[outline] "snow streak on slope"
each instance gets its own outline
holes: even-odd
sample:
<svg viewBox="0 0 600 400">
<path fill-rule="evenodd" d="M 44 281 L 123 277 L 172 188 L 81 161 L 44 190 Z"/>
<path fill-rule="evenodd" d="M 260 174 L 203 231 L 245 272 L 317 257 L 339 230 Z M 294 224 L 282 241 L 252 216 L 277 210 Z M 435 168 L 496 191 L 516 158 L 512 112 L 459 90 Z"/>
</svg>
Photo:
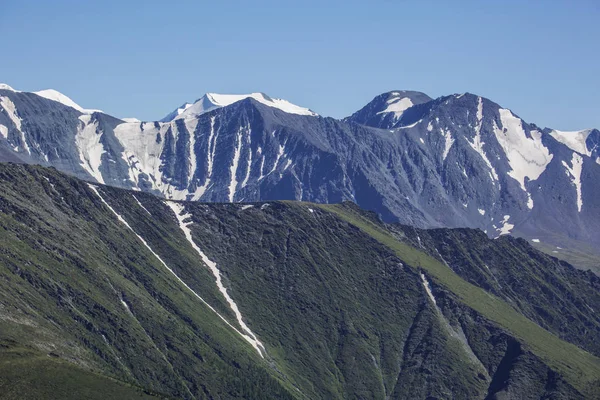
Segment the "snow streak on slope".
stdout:
<svg viewBox="0 0 600 400">
<path fill-rule="evenodd" d="M 231 309 L 235 315 L 238 323 L 244 332 L 243 336 L 257 351 L 262 358 L 263 356 L 264 346 L 257 338 L 256 336 L 245 323 L 237 305 L 228 293 L 222 282 L 221 274 L 215 262 L 211 261 L 200 249 L 193 240 L 189 226 L 192 222 L 191 219 L 191 214 L 185 212 L 184 206 L 180 204 L 172 202 L 166 202 L 168 206 L 172 209 L 178 219 L 179 225 L 187 240 L 200 256 L 202 260 L 209 268 L 215 277 L 217 286 L 219 290 L 227 301 Z M 189 220 L 188 223 L 184 221 Z"/>
<path fill-rule="evenodd" d="M 47 99 L 58 102 L 69 107 L 73 108 L 82 113 L 87 114 L 91 114 L 95 112 L 102 112 L 101 110 L 85 109 L 80 106 L 71 99 L 65 95 L 53 89 L 42 90 L 43 91 L 34 92 L 34 94 Z"/>
<path fill-rule="evenodd" d="M 562 163 L 566 170 L 566 174 L 572 178 L 572 182 L 576 188 L 577 200 L 577 204 L 578 212 L 581 212 L 582 207 L 583 203 L 582 198 L 582 189 L 581 176 L 583 165 L 583 157 L 577 153 L 573 152 L 573 156 L 571 162 L 572 166 L 570 167 L 564 160 Z"/>
<path fill-rule="evenodd" d="M 587 148 L 586 141 L 592 130 L 588 128 L 587 130 L 577 131 L 562 131 L 554 130 L 549 133 L 551 136 L 571 149 L 579 153 L 584 155 L 591 156 L 591 152 Z"/>
<path fill-rule="evenodd" d="M 445 138 L 445 142 L 443 154 L 443 160 L 445 160 L 451 148 L 455 141 L 449 129 L 445 130 L 440 128 L 441 135 Z"/>
<path fill-rule="evenodd" d="M 13 123 L 21 136 L 21 141 L 24 149 L 28 154 L 32 154 L 26 140 L 25 134 L 22 130 L 22 121 L 18 114 L 15 106 L 13 102 L 7 97 L 0 97 L 0 106 L 6 113 L 9 118 Z M 5 139 L 9 138 L 8 137 L 8 128 L 1 126 L 0 132 Z M 18 151 L 18 147 L 15 147 L 15 151 Z"/>
<path fill-rule="evenodd" d="M 91 115 L 81 115 L 79 118 L 80 122 L 77 131 L 75 139 L 75 143 L 79 153 L 79 157 L 83 168 L 100 183 L 105 184 L 102 175 L 99 169 L 101 165 L 101 160 L 102 154 L 106 153 L 103 145 L 100 141 L 103 133 L 98 131 L 98 125 L 96 121 L 91 122 Z"/>
<path fill-rule="evenodd" d="M 194 200 L 200 199 L 208 188 L 210 183 L 213 172 L 214 162 L 217 142 L 219 131 L 218 129 L 215 135 L 215 116 L 212 116 L 210 122 L 210 130 L 207 145 L 207 171 L 205 181 L 203 185 L 198 189 L 196 194 L 193 199 Z"/>
<path fill-rule="evenodd" d="M 317 116 L 317 114 L 306 108 L 295 105 L 285 100 L 270 97 L 262 93 L 256 93 L 237 95 L 232 95 L 211 93 L 207 93 L 175 118 L 176 119 L 183 119 L 192 118 L 218 108 L 224 107 L 247 98 L 252 98 L 257 101 L 270 107 L 276 108 L 288 113 L 293 114 L 312 116 Z"/>
<path fill-rule="evenodd" d="M 528 207 L 533 209 L 533 202 L 525 186 L 525 178 L 531 180 L 535 180 L 543 173 L 553 157 L 547 148 L 543 145 L 541 132 L 535 130 L 531 132 L 531 137 L 527 137 L 526 133 L 523 128 L 523 121 L 517 117 L 508 109 L 499 109 L 502 128 L 501 130 L 494 122 L 494 131 L 497 139 L 506 154 L 511 170 L 507 174 L 518 181 L 522 189 L 529 195 Z"/>
<path fill-rule="evenodd" d="M 422 283 L 429 297 L 435 306 L 437 307 L 437 303 L 435 298 L 432 292 L 430 284 L 423 273 L 420 273 L 421 279 L 422 279 Z"/>
<path fill-rule="evenodd" d="M 247 129 L 247 141 L 248 155 L 246 173 L 244 180 L 242 182 L 241 187 L 243 188 L 246 186 L 250 176 L 252 163 L 252 156 L 251 135 L 252 131 L 251 130 L 250 124 L 248 122 Z"/>
<path fill-rule="evenodd" d="M 243 129 L 241 126 L 238 131 L 236 142 L 236 146 L 233 157 L 232 163 L 230 169 L 231 178 L 229 186 L 229 202 L 233 202 L 234 197 L 238 182 L 237 179 L 237 174 L 239 163 L 241 151 L 242 141 L 242 135 Z"/>
<path fill-rule="evenodd" d="M 88 184 L 89 188 L 99 197 L 102 202 L 117 218 L 122 223 L 127 227 L 158 260 L 170 273 L 198 299 L 212 311 L 231 328 L 246 340 L 253 344 L 249 339 L 249 337 L 241 332 L 230 323 L 190 287 L 176 274 L 148 244 L 141 236 L 137 234 L 124 218 L 113 209 L 105 200 L 101 195 L 97 187 L 91 184 Z M 262 358 L 263 356 L 261 351 L 257 349 Z"/>
<path fill-rule="evenodd" d="M 487 156 L 487 155 L 483 147 L 486 143 L 482 141 L 481 132 L 483 121 L 483 101 L 481 97 L 478 98 L 477 123 L 475 130 L 475 137 L 473 138 L 473 142 L 467 140 L 470 146 L 478 153 L 479 153 L 483 160 L 489 168 L 490 179 L 494 182 L 498 181 L 498 175 Z"/>
<path fill-rule="evenodd" d="M 185 125 L 189 135 L 189 162 L 188 179 L 188 183 L 192 183 L 197 166 L 195 148 L 195 131 L 198 123 L 198 119 L 191 119 L 185 121 Z"/>
</svg>

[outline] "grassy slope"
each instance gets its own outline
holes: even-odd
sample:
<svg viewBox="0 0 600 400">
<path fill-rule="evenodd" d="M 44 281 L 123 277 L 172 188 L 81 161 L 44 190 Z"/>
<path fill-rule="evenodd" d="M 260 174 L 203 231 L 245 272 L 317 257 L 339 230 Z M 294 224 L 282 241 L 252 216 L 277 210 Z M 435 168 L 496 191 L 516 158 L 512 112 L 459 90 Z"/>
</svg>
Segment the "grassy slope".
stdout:
<svg viewBox="0 0 600 400">
<path fill-rule="evenodd" d="M 49 398 L 103 400 L 108 398 L 117 399 L 150 399 L 165 398 L 165 396 L 150 392 L 141 388 L 95 373 L 81 369 L 68 362 L 25 348 L 12 347 L 0 349 L 0 399 L 14 400 L 45 399 Z"/>
<path fill-rule="evenodd" d="M 564 375 L 569 382 L 580 390 L 585 390 L 591 384 L 600 379 L 600 359 L 582 350 L 576 346 L 561 340 L 557 337 L 526 318 L 515 310 L 507 303 L 492 295 L 480 288 L 465 281 L 444 264 L 412 247 L 398 241 L 388 232 L 344 205 L 329 205 L 315 204 L 315 206 L 334 213 L 344 220 L 356 226 L 393 250 L 400 258 L 413 267 L 425 269 L 439 283 L 454 293 L 467 305 L 509 331 L 529 345 L 533 351 L 552 367 Z"/>
<path fill-rule="evenodd" d="M 47 169 L 11 166 L 0 170 L 0 319 L 0 338 L 19 347 L 40 349 L 46 354 L 53 352 L 89 371 L 96 370 L 133 384 L 178 397 L 202 397 L 253 398 L 269 395 L 286 398 L 290 394 L 271 373 L 252 348 L 176 280 L 106 208 L 84 183 Z M 151 243 L 163 242 L 154 249 L 187 279 L 189 283 L 229 319 L 233 320 L 214 285 L 214 277 L 198 262 L 197 257 L 180 232 L 148 218 L 146 222 L 132 225 Z M 130 192 L 107 189 L 102 191 L 103 196 L 131 221 L 134 217 L 131 210 L 140 210 Z M 31 368 L 45 369 L 45 357 L 30 359 Z M 150 196 L 153 205 L 169 210 L 160 200 Z M 127 302 L 131 313 L 121 303 L 121 298 Z"/>
</svg>

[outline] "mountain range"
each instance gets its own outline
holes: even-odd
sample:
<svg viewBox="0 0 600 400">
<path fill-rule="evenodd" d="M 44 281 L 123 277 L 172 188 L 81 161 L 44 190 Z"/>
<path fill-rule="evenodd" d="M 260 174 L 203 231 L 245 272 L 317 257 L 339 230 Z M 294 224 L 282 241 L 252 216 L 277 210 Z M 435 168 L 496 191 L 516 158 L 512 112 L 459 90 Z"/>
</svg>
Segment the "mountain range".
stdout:
<svg viewBox="0 0 600 400">
<path fill-rule="evenodd" d="M 34 93 L 19 92 L 4 84 L 0 88 L 0 160 L 49 166 L 87 181 L 156 194 L 168 199 L 208 202 L 238 202 L 284 200 L 336 203 L 348 200 L 377 213 L 385 222 L 397 222 L 421 228 L 454 227 L 479 228 L 491 238 L 510 234 L 528 239 L 539 248 L 583 268 L 598 269 L 600 212 L 600 131 L 594 129 L 564 132 L 529 124 L 510 110 L 480 96 L 467 93 L 433 99 L 421 92 L 395 91 L 379 95 L 359 111 L 341 120 L 320 116 L 309 109 L 259 93 L 247 95 L 206 94 L 194 103 L 186 103 L 165 117 L 151 122 L 129 122 L 97 111 L 84 109 L 67 97 L 53 90 Z"/>
</svg>

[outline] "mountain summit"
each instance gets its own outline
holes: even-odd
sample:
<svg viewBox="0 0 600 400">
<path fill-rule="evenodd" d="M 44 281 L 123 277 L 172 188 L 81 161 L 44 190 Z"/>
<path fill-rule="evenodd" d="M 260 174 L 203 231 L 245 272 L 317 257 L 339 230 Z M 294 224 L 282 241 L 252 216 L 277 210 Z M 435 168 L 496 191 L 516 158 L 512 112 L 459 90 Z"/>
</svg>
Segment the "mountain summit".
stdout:
<svg viewBox="0 0 600 400">
<path fill-rule="evenodd" d="M 276 108 L 288 113 L 302 115 L 317 116 L 317 114 L 307 108 L 301 107 L 291 103 L 286 100 L 271 97 L 263 93 L 255 93 L 238 95 L 234 94 L 227 94 L 207 93 L 192 104 L 185 103 L 169 114 L 160 121 L 165 122 L 169 122 L 176 119 L 181 119 L 194 118 L 207 112 L 230 105 L 243 100 L 247 98 L 251 98 L 270 107 Z"/>
</svg>

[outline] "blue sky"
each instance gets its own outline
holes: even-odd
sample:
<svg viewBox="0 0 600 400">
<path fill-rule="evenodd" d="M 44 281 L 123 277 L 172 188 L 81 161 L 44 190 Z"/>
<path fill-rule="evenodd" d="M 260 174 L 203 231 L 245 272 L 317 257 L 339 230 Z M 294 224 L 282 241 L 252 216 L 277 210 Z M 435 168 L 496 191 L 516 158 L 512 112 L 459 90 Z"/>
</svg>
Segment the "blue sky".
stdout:
<svg viewBox="0 0 600 400">
<path fill-rule="evenodd" d="M 308 107 L 323 115 L 337 117 L 349 115 L 380 93 L 396 89 L 420 90 L 434 97 L 446 94 L 468 92 L 483 95 L 516 112 L 529 122 L 566 130 L 600 126 L 600 2 L 596 1 L 390 1 L 236 1 L 132 1 L 0 0 L 0 36 L 2 40 L 0 80 L 20 90 L 58 89 L 86 108 L 99 108 L 114 116 L 157 120 L 185 101 L 193 101 L 205 92 L 240 93 L 259 91 Z"/>
</svg>

